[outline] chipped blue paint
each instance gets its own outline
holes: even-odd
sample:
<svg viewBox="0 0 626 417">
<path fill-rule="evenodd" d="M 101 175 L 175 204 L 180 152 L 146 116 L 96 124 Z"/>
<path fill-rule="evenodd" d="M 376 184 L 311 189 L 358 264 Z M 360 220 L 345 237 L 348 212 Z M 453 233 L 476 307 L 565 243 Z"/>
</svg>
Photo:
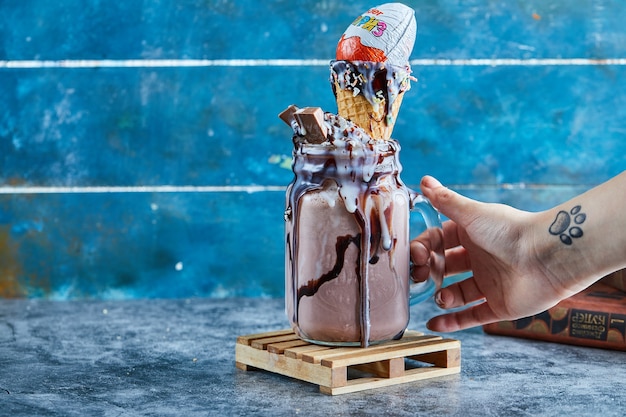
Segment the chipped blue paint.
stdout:
<svg viewBox="0 0 626 417">
<path fill-rule="evenodd" d="M 265 66 L 263 59 L 331 60 L 338 37 L 355 16 L 375 3 L 361 2 L 293 1 L 256 2 L 252 0 L 163 2 L 62 2 L 5 0 L 0 3 L 0 190 L 10 187 L 66 187 L 59 193 L 0 194 L 0 260 L 0 281 L 17 282 L 20 288 L 10 294 L 64 299 L 91 298 L 281 296 L 283 292 L 283 194 L 275 189 L 290 182 L 290 130 L 275 117 L 290 103 L 336 111 L 325 65 Z M 624 65 L 578 65 L 567 60 L 624 58 L 626 9 L 613 0 L 497 1 L 422 0 L 405 2 L 415 8 L 419 27 L 413 59 L 522 59 L 520 65 L 414 65 L 417 81 L 406 97 L 393 135 L 402 144 L 403 179 L 414 188 L 423 174 L 432 174 L 472 197 L 537 210 L 557 203 L 626 169 L 626 90 Z M 144 59 L 186 59 L 225 60 L 233 66 L 125 67 L 124 62 Z M 55 67 L 10 68 L 6 63 L 106 59 L 121 63 L 111 67 L 65 68 L 60 64 Z M 133 186 L 216 186 L 215 191 L 132 192 Z M 131 192 L 81 192 L 90 187 L 130 187 Z M 523 65 L 527 59 L 559 59 L 562 65 Z M 270 186 L 265 191 L 225 191 L 230 186 Z M 237 66 L 238 59 L 251 60 L 252 65 Z"/>
</svg>

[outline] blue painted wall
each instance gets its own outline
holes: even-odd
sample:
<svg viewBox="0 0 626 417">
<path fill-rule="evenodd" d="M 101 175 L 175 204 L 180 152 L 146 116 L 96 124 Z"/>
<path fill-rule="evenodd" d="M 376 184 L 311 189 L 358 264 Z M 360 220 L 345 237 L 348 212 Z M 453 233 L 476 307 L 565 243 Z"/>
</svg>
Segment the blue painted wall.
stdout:
<svg viewBox="0 0 626 417">
<path fill-rule="evenodd" d="M 283 295 L 283 189 L 293 176 L 289 168 L 290 130 L 275 116 L 290 103 L 336 111 L 325 63 L 332 59 L 337 41 L 349 22 L 376 2 L 304 1 L 133 1 L 129 2 L 8 0 L 0 1 L 0 297 L 85 298 L 275 296 Z M 405 2 L 416 10 L 418 37 L 412 57 L 418 82 L 406 96 L 393 136 L 402 143 L 403 180 L 414 187 L 423 174 L 432 174 L 468 196 L 538 210 L 552 206 L 626 169 L 626 62 L 597 63 L 593 60 L 626 59 L 626 8 L 617 0 L 496 1 L 492 0 L 424 0 Z M 173 60 L 163 67 L 153 60 Z"/>
</svg>

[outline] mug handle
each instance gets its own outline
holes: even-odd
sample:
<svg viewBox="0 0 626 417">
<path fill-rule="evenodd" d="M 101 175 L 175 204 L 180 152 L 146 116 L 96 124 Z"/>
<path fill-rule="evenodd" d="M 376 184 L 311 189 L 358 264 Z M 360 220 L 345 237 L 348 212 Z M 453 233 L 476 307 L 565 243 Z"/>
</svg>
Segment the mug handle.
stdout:
<svg viewBox="0 0 626 417">
<path fill-rule="evenodd" d="M 443 230 L 442 225 L 438 211 L 433 207 L 426 197 L 414 191 L 410 191 L 411 213 L 418 212 L 424 220 L 427 229 L 422 234 L 426 234 L 430 242 L 431 253 L 429 259 L 430 273 L 428 279 L 422 282 L 413 282 L 409 276 L 410 282 L 409 300 L 411 305 L 419 303 L 429 298 L 440 288 L 442 284 L 445 267 L 443 236 Z"/>
</svg>

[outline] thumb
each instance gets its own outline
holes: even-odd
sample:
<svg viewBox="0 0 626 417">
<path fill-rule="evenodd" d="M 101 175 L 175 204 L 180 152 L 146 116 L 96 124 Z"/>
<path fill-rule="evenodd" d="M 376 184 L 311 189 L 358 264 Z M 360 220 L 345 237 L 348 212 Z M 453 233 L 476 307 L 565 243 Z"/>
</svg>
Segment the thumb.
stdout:
<svg viewBox="0 0 626 417">
<path fill-rule="evenodd" d="M 462 226 L 469 224 L 475 212 L 472 207 L 476 202 L 453 191 L 443 186 L 436 178 L 429 176 L 424 176 L 421 181 L 421 189 L 423 193 L 437 210 L 449 219 Z"/>
</svg>

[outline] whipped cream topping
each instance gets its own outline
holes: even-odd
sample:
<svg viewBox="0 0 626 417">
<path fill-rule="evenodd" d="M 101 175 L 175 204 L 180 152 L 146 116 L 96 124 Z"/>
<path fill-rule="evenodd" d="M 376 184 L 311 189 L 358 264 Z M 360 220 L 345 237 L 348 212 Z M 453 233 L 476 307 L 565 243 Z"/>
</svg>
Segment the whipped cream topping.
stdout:
<svg viewBox="0 0 626 417">
<path fill-rule="evenodd" d="M 338 191 L 349 213 L 355 213 L 359 206 L 360 202 L 366 194 L 375 173 L 391 167 L 384 165 L 379 165 L 383 154 L 393 155 L 395 160 L 393 166 L 400 167 L 397 156 L 400 146 L 395 140 L 372 139 L 364 130 L 345 118 L 327 111 L 324 115 L 324 122 L 327 132 L 327 140 L 319 144 L 310 144 L 307 140 L 306 132 L 296 122 L 292 123 L 294 148 L 294 154 L 306 155 L 306 158 L 295 158 L 293 169 L 295 173 L 306 172 L 312 172 L 313 176 L 307 182 L 321 184 L 324 180 L 329 178 L 335 180 L 338 186 Z M 327 160 L 332 157 L 334 163 L 329 164 Z M 313 166 L 315 160 L 320 166 Z M 321 177 L 315 178 L 317 172 Z"/>
</svg>

